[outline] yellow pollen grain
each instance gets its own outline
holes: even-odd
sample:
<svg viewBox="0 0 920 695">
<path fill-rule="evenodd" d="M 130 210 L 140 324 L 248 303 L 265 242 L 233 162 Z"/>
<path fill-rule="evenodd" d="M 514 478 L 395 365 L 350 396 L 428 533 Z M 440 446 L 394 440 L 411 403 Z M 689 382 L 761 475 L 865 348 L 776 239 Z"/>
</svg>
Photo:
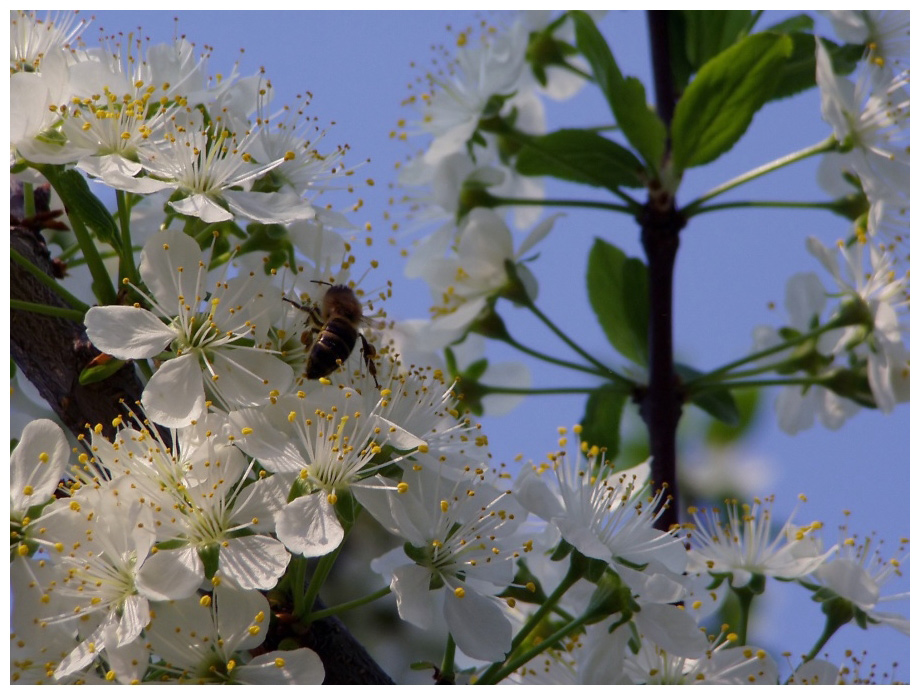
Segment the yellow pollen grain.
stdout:
<svg viewBox="0 0 920 695">
<path fill-rule="evenodd" d="M 400 482 L 396 487 L 397 491 L 399 494 L 403 494 L 407 492 L 409 488 L 409 487 L 408 483 L 404 482 Z"/>
<path fill-rule="evenodd" d="M 454 589 L 454 593 L 457 598 L 463 598 L 465 595 L 465 590 L 461 587 L 456 587 L 458 588 Z"/>
<path fill-rule="evenodd" d="M 327 496 L 327 501 L 328 501 L 330 505 L 334 505 L 337 503 L 338 499 L 337 495 L 333 492 L 334 493 L 329 493 Z"/>
</svg>

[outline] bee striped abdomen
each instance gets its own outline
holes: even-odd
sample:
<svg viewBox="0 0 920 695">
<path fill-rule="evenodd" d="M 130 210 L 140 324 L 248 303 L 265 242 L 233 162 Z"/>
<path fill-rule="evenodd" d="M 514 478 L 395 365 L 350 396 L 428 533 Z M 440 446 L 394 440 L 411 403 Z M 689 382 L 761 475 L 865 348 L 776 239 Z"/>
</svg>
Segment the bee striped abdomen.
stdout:
<svg viewBox="0 0 920 695">
<path fill-rule="evenodd" d="M 354 323 L 343 317 L 335 316 L 326 322 L 310 349 L 306 372 L 306 378 L 311 379 L 318 379 L 326 376 L 333 372 L 338 366 L 339 361 L 344 362 L 350 355 L 355 346 L 358 336 L 358 329 Z"/>
</svg>

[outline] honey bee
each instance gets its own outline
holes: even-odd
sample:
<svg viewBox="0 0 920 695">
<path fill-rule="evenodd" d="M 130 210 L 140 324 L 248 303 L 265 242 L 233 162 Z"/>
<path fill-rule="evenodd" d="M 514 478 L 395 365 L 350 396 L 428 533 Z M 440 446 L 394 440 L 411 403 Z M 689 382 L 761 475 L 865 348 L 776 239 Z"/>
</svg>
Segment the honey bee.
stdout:
<svg viewBox="0 0 920 695">
<path fill-rule="evenodd" d="M 305 306 L 286 298 L 285 300 L 308 314 L 311 327 L 302 333 L 301 342 L 309 349 L 305 373 L 306 379 L 318 379 L 328 376 L 350 356 L 359 337 L 362 343 L 362 354 L 366 367 L 378 389 L 376 366 L 373 359 L 376 355 L 376 350 L 359 331 L 359 326 L 365 320 L 360 302 L 352 289 L 345 285 L 314 281 L 329 286 L 320 304 Z"/>
</svg>

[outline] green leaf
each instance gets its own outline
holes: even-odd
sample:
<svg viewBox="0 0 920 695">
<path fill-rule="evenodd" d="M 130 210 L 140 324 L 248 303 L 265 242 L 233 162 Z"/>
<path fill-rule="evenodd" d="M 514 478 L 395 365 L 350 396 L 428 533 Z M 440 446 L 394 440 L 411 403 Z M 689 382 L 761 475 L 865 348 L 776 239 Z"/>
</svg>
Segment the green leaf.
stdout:
<svg viewBox="0 0 920 695">
<path fill-rule="evenodd" d="M 626 358 L 641 365 L 647 364 L 648 346 L 648 287 L 647 268 L 639 259 L 628 259 L 621 250 L 601 239 L 596 239 L 589 254 L 586 278 L 590 303 L 611 345 Z"/>
<path fill-rule="evenodd" d="M 707 443 L 716 446 L 724 446 L 739 440 L 750 430 L 759 406 L 760 392 L 757 388 L 733 390 L 733 394 L 740 416 L 737 426 L 731 426 L 719 420 L 712 421 L 708 428 L 705 436 Z"/>
<path fill-rule="evenodd" d="M 770 26 L 766 30 L 780 33 L 801 32 L 811 32 L 814 28 L 814 20 L 810 15 L 802 13 L 788 18 Z"/>
<path fill-rule="evenodd" d="M 677 104 L 672 129 L 673 155 L 674 166 L 678 174 L 687 168 L 709 163 L 731 148 L 747 129 L 754 115 L 774 93 L 782 73 L 782 68 L 792 51 L 792 40 L 787 36 L 765 33 L 760 33 L 748 37 L 722 52 L 702 66 Z"/>
<path fill-rule="evenodd" d="M 120 247 L 118 229 L 112 216 L 101 201 L 92 193 L 87 181 L 77 169 L 70 169 L 56 174 L 55 188 L 59 194 L 69 214 L 74 214 L 91 230 L 95 233 L 99 240 L 116 248 Z M 48 170 L 54 169 L 48 166 Z"/>
<path fill-rule="evenodd" d="M 598 86 L 607 100 L 618 125 L 628 141 L 640 154 L 652 172 L 658 172 L 664 154 L 668 130 L 656 113 L 648 106 L 644 85 L 635 77 L 624 78 L 607 43 L 589 15 L 580 11 L 572 11 L 571 15 L 575 26 L 577 46 L 589 63 Z"/>
<path fill-rule="evenodd" d="M 741 422 L 741 414 L 732 393 L 727 389 L 719 389 L 708 388 L 696 393 L 692 392 L 688 394 L 689 401 L 716 419 L 732 427 L 737 427 Z M 702 372 L 686 365 L 675 363 L 675 371 L 685 382 L 703 375 Z"/>
<path fill-rule="evenodd" d="M 782 76 L 773 95 L 770 100 L 788 97 L 816 86 L 816 69 L 815 36 L 809 33 L 795 32 L 788 34 L 793 46 L 792 54 L 782 69 Z M 825 39 L 821 39 L 829 53 L 835 73 L 840 74 L 848 74 L 854 70 L 864 51 L 862 46 L 846 44 L 841 46 Z"/>
<path fill-rule="evenodd" d="M 606 450 L 605 457 L 607 461 L 612 461 L 618 456 L 620 447 L 620 423 L 627 395 L 608 386 L 602 386 L 589 395 L 581 423 L 583 429 L 580 435 L 582 441 Z"/>
<path fill-rule="evenodd" d="M 709 60 L 747 36 L 753 23 L 753 12 L 745 10 L 734 10 L 730 11 L 718 10 L 687 10 L 679 12 L 684 17 L 685 37 L 685 50 L 687 59 L 696 72 Z"/>
<path fill-rule="evenodd" d="M 529 176 L 551 176 L 561 179 L 615 190 L 620 187 L 639 187 L 643 184 L 638 174 L 643 171 L 643 165 L 631 151 L 591 130 L 565 129 L 542 136 L 530 138 L 525 142 L 516 159 L 516 168 L 521 174 Z"/>
</svg>

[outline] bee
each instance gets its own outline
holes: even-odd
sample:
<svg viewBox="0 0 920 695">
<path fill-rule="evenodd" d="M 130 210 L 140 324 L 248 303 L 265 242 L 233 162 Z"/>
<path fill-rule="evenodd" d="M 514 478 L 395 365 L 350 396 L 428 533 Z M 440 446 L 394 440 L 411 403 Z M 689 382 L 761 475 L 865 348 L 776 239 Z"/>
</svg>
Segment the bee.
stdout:
<svg viewBox="0 0 920 695">
<path fill-rule="evenodd" d="M 308 314 L 311 327 L 303 332 L 301 342 L 309 349 L 305 373 L 306 379 L 318 379 L 328 376 L 350 356 L 359 338 L 362 343 L 362 354 L 366 367 L 378 389 L 376 366 L 373 359 L 377 351 L 359 330 L 359 326 L 365 320 L 360 302 L 352 289 L 342 284 L 335 285 L 320 281 L 312 281 L 329 286 L 320 304 L 305 306 L 286 298 L 285 300 Z"/>
</svg>

